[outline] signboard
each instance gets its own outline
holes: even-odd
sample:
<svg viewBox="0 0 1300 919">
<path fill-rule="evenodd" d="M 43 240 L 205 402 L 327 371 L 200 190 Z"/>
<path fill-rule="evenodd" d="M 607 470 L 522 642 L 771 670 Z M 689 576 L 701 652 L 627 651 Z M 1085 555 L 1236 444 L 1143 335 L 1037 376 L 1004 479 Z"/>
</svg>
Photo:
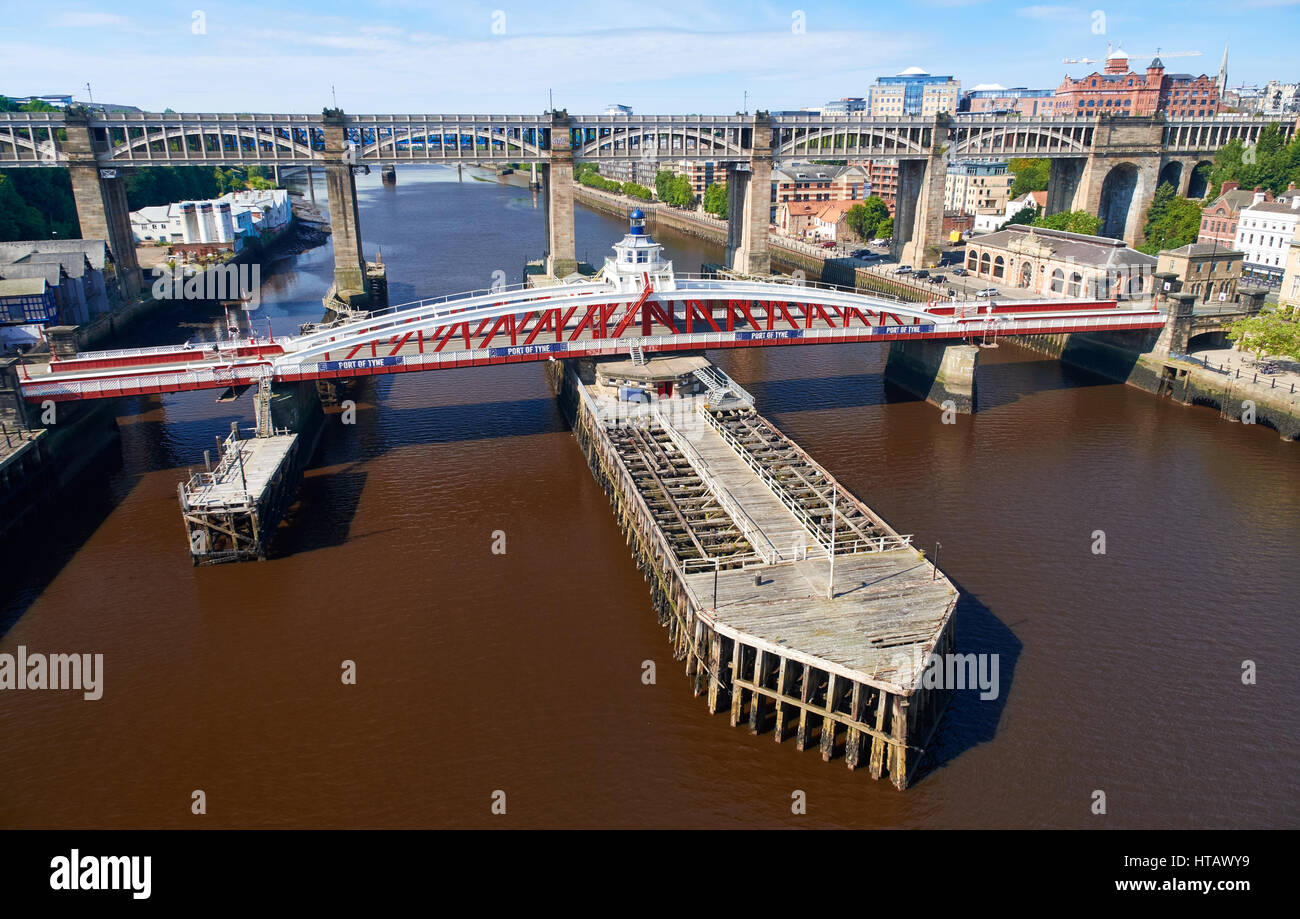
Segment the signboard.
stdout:
<svg viewBox="0 0 1300 919">
<path fill-rule="evenodd" d="M 329 361 L 319 362 L 316 369 L 320 372 L 329 372 L 333 371 L 344 372 L 383 367 L 396 366 L 404 363 L 404 358 L 400 356 L 368 358 L 351 360 Z"/>
<path fill-rule="evenodd" d="M 496 348 L 487 349 L 490 357 L 506 357 L 528 355 L 558 353 L 568 351 L 568 343 L 554 343 Z"/>
</svg>

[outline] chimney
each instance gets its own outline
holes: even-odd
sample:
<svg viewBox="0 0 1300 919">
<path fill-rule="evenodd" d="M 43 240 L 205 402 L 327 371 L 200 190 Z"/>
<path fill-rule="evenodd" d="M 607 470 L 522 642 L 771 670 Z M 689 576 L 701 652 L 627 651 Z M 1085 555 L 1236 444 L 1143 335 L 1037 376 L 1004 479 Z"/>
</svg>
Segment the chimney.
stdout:
<svg viewBox="0 0 1300 919">
<path fill-rule="evenodd" d="M 1258 186 L 1256 186 L 1253 193 L 1252 204 L 1258 204 L 1266 200 L 1265 192 Z"/>
</svg>

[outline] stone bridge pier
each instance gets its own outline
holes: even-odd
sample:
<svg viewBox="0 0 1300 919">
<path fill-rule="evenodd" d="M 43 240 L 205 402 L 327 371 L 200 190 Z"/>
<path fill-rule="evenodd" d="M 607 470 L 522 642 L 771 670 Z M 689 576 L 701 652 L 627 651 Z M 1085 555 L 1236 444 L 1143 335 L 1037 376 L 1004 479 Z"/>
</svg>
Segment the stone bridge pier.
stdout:
<svg viewBox="0 0 1300 919">
<path fill-rule="evenodd" d="M 90 128 L 85 111 L 71 110 L 66 115 L 66 142 L 61 145 L 68 158 L 71 184 L 81 230 L 81 239 L 104 239 L 112 257 L 120 291 L 124 300 L 133 300 L 139 295 L 143 285 L 141 271 L 137 260 L 124 183 L 125 171 L 122 167 L 99 167 L 95 153 L 108 151 L 109 138 L 104 128 Z"/>
<path fill-rule="evenodd" d="M 756 115 L 750 129 L 752 141 L 751 156 L 747 163 L 729 163 L 727 167 L 728 211 L 728 226 L 725 265 L 742 274 L 765 276 L 771 272 L 768 230 L 771 220 L 771 177 L 773 161 L 771 146 L 771 122 L 767 117 Z"/>
<path fill-rule="evenodd" d="M 929 151 L 924 159 L 900 159 L 891 255 L 902 263 L 918 268 L 937 266 L 942 254 L 944 240 L 942 231 L 947 162 L 948 126 L 942 119 L 936 119 L 927 144 Z"/>
<path fill-rule="evenodd" d="M 333 293 L 337 299 L 350 306 L 362 306 L 366 299 L 365 266 L 362 248 L 355 180 L 353 172 L 353 157 L 347 145 L 343 112 L 335 110 L 327 113 L 322 119 L 325 147 L 325 172 L 335 265 Z"/>
<path fill-rule="evenodd" d="M 575 231 L 574 225 L 573 158 L 571 146 L 570 121 L 565 111 L 552 111 L 551 116 L 550 141 L 551 152 L 549 162 L 542 165 L 543 208 L 546 231 L 546 271 L 555 278 L 562 278 L 577 270 Z"/>
</svg>

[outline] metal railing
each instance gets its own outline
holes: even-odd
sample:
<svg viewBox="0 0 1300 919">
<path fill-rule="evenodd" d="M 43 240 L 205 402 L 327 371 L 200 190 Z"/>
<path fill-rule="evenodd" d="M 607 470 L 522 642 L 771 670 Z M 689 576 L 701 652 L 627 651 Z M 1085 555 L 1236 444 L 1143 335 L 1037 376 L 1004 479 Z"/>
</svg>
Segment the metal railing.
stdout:
<svg viewBox="0 0 1300 919">
<path fill-rule="evenodd" d="M 821 528 L 811 517 L 802 504 L 752 453 L 713 413 L 702 406 L 698 408 L 706 421 L 759 478 L 804 527 L 821 549 L 829 555 L 831 551 L 829 540 L 825 541 L 818 535 Z M 883 534 L 877 538 L 847 540 L 835 539 L 834 555 L 853 554 L 866 551 L 883 551 L 910 546 L 912 537 Z M 833 514 L 840 514 L 837 509 L 831 508 Z"/>
</svg>

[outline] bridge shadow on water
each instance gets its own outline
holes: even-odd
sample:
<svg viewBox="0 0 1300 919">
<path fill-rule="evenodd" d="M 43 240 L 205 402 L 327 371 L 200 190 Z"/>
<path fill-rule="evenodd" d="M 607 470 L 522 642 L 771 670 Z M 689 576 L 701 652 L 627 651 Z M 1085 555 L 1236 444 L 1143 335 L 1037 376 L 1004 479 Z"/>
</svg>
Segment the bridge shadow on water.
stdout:
<svg viewBox="0 0 1300 919">
<path fill-rule="evenodd" d="M 822 377 L 802 377 L 753 382 L 739 381 L 755 396 L 760 412 L 767 414 L 874 406 L 884 404 L 922 401 L 917 397 L 886 378 L 882 371 Z M 1106 377 L 1045 358 L 1041 360 L 985 362 L 977 367 L 977 412 L 1011 404 L 1036 393 L 1116 384 Z"/>
<path fill-rule="evenodd" d="M 953 691 L 949 705 L 912 778 L 913 785 L 946 766 L 968 750 L 994 739 L 1013 683 L 1016 665 L 1024 646 L 1010 627 L 999 619 L 975 594 L 966 592 L 949 573 L 949 578 L 961 594 L 954 615 L 956 654 L 990 655 L 997 655 L 996 697 L 983 699 L 979 688 L 967 688 Z"/>
</svg>

